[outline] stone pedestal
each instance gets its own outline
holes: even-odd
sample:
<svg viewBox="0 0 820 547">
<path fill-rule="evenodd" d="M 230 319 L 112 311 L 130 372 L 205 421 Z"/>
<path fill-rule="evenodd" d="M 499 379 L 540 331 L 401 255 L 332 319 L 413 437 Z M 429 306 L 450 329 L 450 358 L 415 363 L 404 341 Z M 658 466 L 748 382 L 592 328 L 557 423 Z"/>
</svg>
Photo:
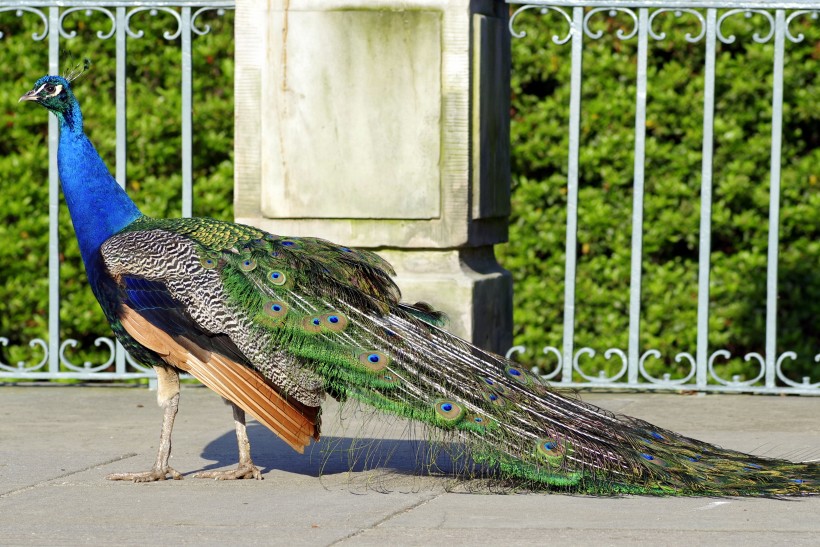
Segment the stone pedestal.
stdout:
<svg viewBox="0 0 820 547">
<path fill-rule="evenodd" d="M 398 273 L 397 281 L 407 301 L 423 300 L 450 315 L 450 330 L 487 348 L 502 350 L 511 345 L 511 277 L 494 260 L 492 245 L 506 240 L 509 205 L 509 46 L 506 5 L 501 1 L 439 0 L 393 1 L 383 0 L 238 0 L 236 34 L 236 219 L 280 234 L 317 236 L 348 245 L 374 249 L 394 264 Z"/>
</svg>

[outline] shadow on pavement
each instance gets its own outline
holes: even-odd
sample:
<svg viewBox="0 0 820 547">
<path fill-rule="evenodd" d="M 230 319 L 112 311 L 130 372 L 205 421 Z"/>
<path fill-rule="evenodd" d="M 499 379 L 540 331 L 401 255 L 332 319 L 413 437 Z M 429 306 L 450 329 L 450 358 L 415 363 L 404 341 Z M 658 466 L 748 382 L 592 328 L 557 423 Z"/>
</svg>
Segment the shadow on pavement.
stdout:
<svg viewBox="0 0 820 547">
<path fill-rule="evenodd" d="M 467 459 L 448 452 L 451 444 L 409 439 L 388 439 L 364 437 L 360 438 L 328 435 L 313 443 L 301 455 L 259 423 L 250 423 L 247 428 L 251 444 L 253 461 L 265 473 L 276 470 L 310 476 L 324 476 L 342 473 L 369 471 L 380 469 L 404 475 L 451 475 L 464 469 Z M 238 459 L 238 451 L 234 432 L 230 430 L 207 444 L 201 453 L 201 457 L 214 462 L 196 471 L 201 471 L 236 466 Z"/>
</svg>

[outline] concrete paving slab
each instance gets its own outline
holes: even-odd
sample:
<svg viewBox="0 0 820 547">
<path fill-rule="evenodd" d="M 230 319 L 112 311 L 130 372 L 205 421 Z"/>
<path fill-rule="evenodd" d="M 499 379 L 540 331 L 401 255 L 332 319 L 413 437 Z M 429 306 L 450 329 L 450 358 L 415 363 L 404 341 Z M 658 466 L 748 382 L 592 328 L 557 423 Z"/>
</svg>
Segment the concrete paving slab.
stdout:
<svg viewBox="0 0 820 547">
<path fill-rule="evenodd" d="M 566 495 L 459 493 L 446 491 L 447 481 L 436 477 L 415 475 L 417 440 L 423 433 L 402 421 L 327 405 L 323 440 L 300 456 L 259 424 L 249 423 L 254 461 L 263 469 L 265 481 L 223 482 L 190 478 L 198 470 L 234 466 L 237 457 L 230 411 L 214 393 L 202 388 L 184 387 L 174 434 L 173 466 L 188 476 L 183 480 L 144 484 L 105 481 L 107 472 L 146 470 L 154 459 L 161 417 L 152 393 L 144 389 L 97 387 L 0 387 L 0 544 L 50 545 L 59 544 L 180 544 L 405 545 L 470 545 L 496 541 L 506 545 L 659 543 L 666 544 L 817 544 L 820 533 L 820 498 L 791 500 L 626 497 L 606 498 Z M 594 394 L 585 399 L 727 447 L 767 455 L 807 459 L 820 455 L 820 398 L 712 395 Z"/>
<path fill-rule="evenodd" d="M 817 541 L 820 500 L 812 499 L 793 502 L 778 500 L 742 499 L 625 497 L 621 498 L 594 498 L 583 496 L 529 494 L 508 496 L 440 496 L 347 540 L 349 544 L 383 544 L 393 538 L 413 538 L 409 543 L 416 545 L 447 542 L 463 545 L 475 544 L 489 538 L 527 544 L 553 544 L 564 538 L 568 544 L 587 544 L 591 541 L 602 544 L 619 544 L 623 542 L 650 542 L 665 545 L 684 539 L 690 544 L 732 544 L 745 543 L 760 544 L 763 537 L 776 544 Z"/>
</svg>

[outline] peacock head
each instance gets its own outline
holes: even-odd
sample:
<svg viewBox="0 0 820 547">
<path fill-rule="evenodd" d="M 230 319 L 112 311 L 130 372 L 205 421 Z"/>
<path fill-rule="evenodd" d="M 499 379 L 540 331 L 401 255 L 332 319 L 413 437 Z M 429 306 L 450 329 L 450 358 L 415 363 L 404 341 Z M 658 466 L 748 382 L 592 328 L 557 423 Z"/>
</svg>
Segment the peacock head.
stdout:
<svg viewBox="0 0 820 547">
<path fill-rule="evenodd" d="M 27 101 L 32 101 L 41 105 L 59 117 L 64 117 L 73 109 L 76 104 L 76 100 L 73 94 L 69 80 L 61 76 L 52 75 L 48 75 L 37 80 L 32 89 L 21 97 L 18 102 Z"/>
</svg>

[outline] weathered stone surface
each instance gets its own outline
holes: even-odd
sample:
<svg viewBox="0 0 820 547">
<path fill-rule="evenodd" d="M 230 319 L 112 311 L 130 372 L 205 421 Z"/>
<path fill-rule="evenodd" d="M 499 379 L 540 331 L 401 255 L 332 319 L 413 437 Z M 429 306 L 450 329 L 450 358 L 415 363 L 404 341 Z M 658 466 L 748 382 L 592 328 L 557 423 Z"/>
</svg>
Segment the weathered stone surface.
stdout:
<svg viewBox="0 0 820 547">
<path fill-rule="evenodd" d="M 384 250 L 379 253 L 394 265 L 398 274 L 396 280 L 402 291 L 403 299 L 409 302 L 423 301 L 446 313 L 448 317 L 447 330 L 465 337 L 466 332 L 471 341 L 484 348 L 497 348 L 499 352 L 508 349 L 512 344 L 510 321 L 512 314 L 512 280 L 510 274 L 497 263 L 491 246 L 453 250 Z"/>
<path fill-rule="evenodd" d="M 271 98 L 275 112 L 262 118 L 262 149 L 267 151 L 263 165 L 265 182 L 262 188 L 262 212 L 266 217 L 416 219 L 432 219 L 441 216 L 440 172 L 441 134 L 441 11 L 328 10 L 326 11 L 270 12 L 272 54 L 264 77 L 263 94 Z"/>
<path fill-rule="evenodd" d="M 499 351 L 508 348 L 511 329 L 511 277 L 496 264 L 491 246 L 506 240 L 509 205 L 508 78 L 509 49 L 506 4 L 490 0 L 272 0 L 266 4 L 252 0 L 237 1 L 237 31 L 236 219 L 277 233 L 317 236 L 349 245 L 375 249 L 396 262 L 399 284 L 407 300 L 425 300 L 449 313 L 453 332 Z"/>
</svg>

